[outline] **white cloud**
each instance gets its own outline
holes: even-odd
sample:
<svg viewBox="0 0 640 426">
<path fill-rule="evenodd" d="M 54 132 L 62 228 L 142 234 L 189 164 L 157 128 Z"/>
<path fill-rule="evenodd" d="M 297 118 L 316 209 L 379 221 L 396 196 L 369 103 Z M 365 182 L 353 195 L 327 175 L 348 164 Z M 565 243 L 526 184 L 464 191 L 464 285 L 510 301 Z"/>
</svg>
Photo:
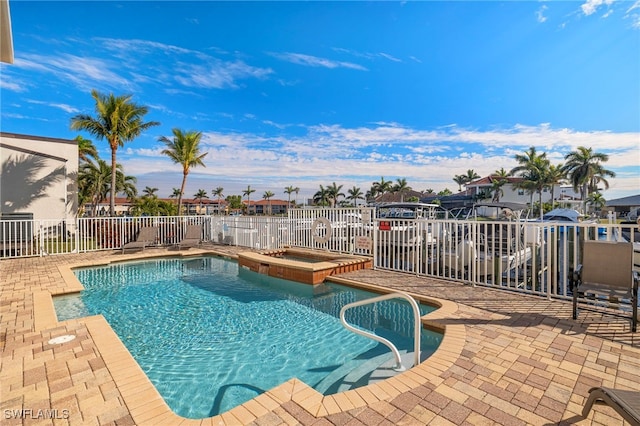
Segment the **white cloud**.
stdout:
<svg viewBox="0 0 640 426">
<path fill-rule="evenodd" d="M 368 69 L 358 64 L 350 62 L 339 61 L 298 53 L 284 52 L 286 53 L 271 53 L 271 55 L 281 60 L 304 66 L 321 67 L 332 69 L 339 68 L 346 68 L 364 71 L 367 71 Z"/>
<path fill-rule="evenodd" d="M 605 5 L 609 7 L 612 4 L 614 0 L 588 0 L 583 4 L 581 6 L 582 12 L 587 16 L 595 13 L 600 6 Z"/>
<path fill-rule="evenodd" d="M 610 158 L 605 166 L 621 176 L 610 180 L 612 188 L 618 191 L 637 189 L 631 185 L 639 180 L 638 145 L 639 133 L 616 133 L 604 131 L 581 131 L 553 127 L 549 122 L 536 125 L 519 125 L 483 130 L 450 125 L 431 130 L 415 129 L 396 123 L 379 122 L 366 127 L 349 128 L 333 124 L 320 124 L 308 127 L 302 136 L 285 135 L 285 128 L 278 135 L 269 137 L 253 133 L 208 132 L 203 134 L 203 145 L 208 154 L 205 158 L 206 167 L 194 168 L 189 176 L 187 193 L 195 193 L 198 188 L 224 186 L 226 195 L 237 194 L 249 184 L 260 193 L 269 190 L 278 195 L 284 187 L 293 184 L 303 189 L 299 197 L 310 197 L 319 187 L 335 181 L 347 188 L 357 185 L 364 191 L 368 190 L 372 182 L 383 176 L 387 179 L 406 178 L 410 186 L 418 190 L 433 189 L 437 191 L 447 188 L 454 190 L 458 189 L 452 177 L 473 168 L 481 177 L 503 167 L 508 170 L 515 166 L 514 154 L 523 154 L 531 145 L 546 153 L 554 164 L 562 163 L 566 154 L 580 146 L 588 146 L 599 152 L 608 153 Z M 181 170 L 155 148 L 150 150 L 126 150 L 119 158 L 128 170 L 135 170 L 138 175 L 172 175 L 172 183 L 166 191 L 178 185 L 181 177 Z M 604 197 L 613 198 L 606 192 Z"/>
<path fill-rule="evenodd" d="M 49 106 L 50 107 L 60 109 L 68 113 L 77 113 L 81 111 L 76 108 L 66 104 L 54 103 L 47 102 L 34 100 L 27 100 L 28 103 L 32 103 L 33 104 Z"/>
<path fill-rule="evenodd" d="M 536 11 L 536 17 L 538 22 L 543 23 L 547 20 L 547 17 L 543 14 L 547 11 L 548 7 L 549 6 L 543 5 Z"/>
<path fill-rule="evenodd" d="M 112 68 L 117 68 L 116 64 L 106 60 L 88 57 L 84 57 L 68 54 L 55 54 L 49 55 L 31 54 L 25 53 L 16 58 L 13 66 L 18 69 L 23 69 L 51 75 L 51 78 L 55 81 L 62 80 L 66 82 L 70 82 L 80 90 L 89 91 L 98 84 L 110 87 L 118 86 L 127 88 L 131 87 L 130 81 L 112 70 Z"/>
</svg>

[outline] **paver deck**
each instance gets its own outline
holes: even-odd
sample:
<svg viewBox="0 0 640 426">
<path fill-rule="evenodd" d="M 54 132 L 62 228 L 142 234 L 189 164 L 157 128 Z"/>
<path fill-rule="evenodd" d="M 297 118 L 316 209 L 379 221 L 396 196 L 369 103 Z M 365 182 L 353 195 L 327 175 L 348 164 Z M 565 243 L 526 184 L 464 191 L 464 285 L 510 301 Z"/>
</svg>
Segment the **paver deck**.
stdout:
<svg viewBox="0 0 640 426">
<path fill-rule="evenodd" d="M 622 419 L 607 406 L 595 406 L 586 420 L 580 414 L 592 385 L 636 390 L 640 388 L 640 333 L 631 334 L 629 321 L 600 312 L 582 311 L 578 321 L 571 320 L 571 303 L 466 285 L 456 282 L 376 270 L 363 270 L 342 275 L 338 278 L 402 291 L 439 300 L 443 307 L 427 319 L 432 325 L 446 329 L 443 342 L 437 352 L 421 365 L 384 382 L 335 395 L 323 396 L 295 378 L 224 414 L 204 420 L 188 420 L 173 414 L 102 316 L 57 323 L 50 295 L 81 290 L 70 273 L 69 266 L 177 253 L 164 249 L 147 249 L 141 253 L 100 252 L 0 261 L 0 318 L 2 355 L 0 373 L 0 424 L 5 425 L 129 425 L 199 425 L 424 425 L 482 425 L 489 424 L 522 425 L 574 424 L 587 425 L 624 425 Z M 211 245 L 212 250 L 232 256 L 243 248 Z M 50 345 L 49 339 L 66 335 L 77 336 L 71 342 Z M 198 253 L 194 248 L 185 254 Z"/>
</svg>

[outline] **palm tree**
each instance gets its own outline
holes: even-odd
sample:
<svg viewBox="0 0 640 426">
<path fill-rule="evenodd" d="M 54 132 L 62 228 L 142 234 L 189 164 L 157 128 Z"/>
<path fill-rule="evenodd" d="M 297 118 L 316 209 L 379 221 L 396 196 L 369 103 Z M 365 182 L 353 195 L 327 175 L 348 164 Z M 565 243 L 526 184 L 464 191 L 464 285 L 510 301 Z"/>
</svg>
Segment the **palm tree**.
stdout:
<svg viewBox="0 0 640 426">
<path fill-rule="evenodd" d="M 104 139 L 108 141 L 111 151 L 111 186 L 110 215 L 115 215 L 116 177 L 116 154 L 118 147 L 123 146 L 125 142 L 132 141 L 147 129 L 160 124 L 159 122 L 144 122 L 143 118 L 148 112 L 148 107 L 140 106 L 131 101 L 131 95 L 118 96 L 112 95 L 104 95 L 93 89 L 91 94 L 95 101 L 96 116 L 79 114 L 71 118 L 71 130 L 85 130 L 100 140 Z"/>
<path fill-rule="evenodd" d="M 533 193 L 539 193 L 540 215 L 541 219 L 543 215 L 542 190 L 548 187 L 550 162 L 546 157 L 546 153 L 538 154 L 535 147 L 532 146 L 524 155 L 516 153 L 515 158 L 519 165 L 512 169 L 510 173 L 514 175 L 518 174 L 523 179 L 517 186 L 528 191 L 531 195 L 531 204 L 533 204 Z"/>
<path fill-rule="evenodd" d="M 200 153 L 200 145 L 202 132 L 192 131 L 185 132 L 175 127 L 172 131 L 174 136 L 172 140 L 164 136 L 160 137 L 159 141 L 164 142 L 168 147 L 161 152 L 168 156 L 176 164 L 181 164 L 183 171 L 183 177 L 178 200 L 178 215 L 182 214 L 182 194 L 184 194 L 187 177 L 191 168 L 200 165 L 204 167 L 203 159 L 207 153 Z"/>
<path fill-rule="evenodd" d="M 413 190 L 410 186 L 409 187 L 405 178 L 400 179 L 399 177 L 396 182 L 398 182 L 393 187 L 393 192 L 398 193 L 400 193 L 400 201 L 404 203 L 404 194 L 407 192 Z"/>
<path fill-rule="evenodd" d="M 174 198 L 178 199 L 180 197 L 182 193 L 179 188 L 173 188 L 172 192 L 170 196 L 170 198 Z"/>
<path fill-rule="evenodd" d="M 392 181 L 385 181 L 384 177 L 381 177 L 380 181 L 378 182 L 373 182 L 372 186 L 371 191 L 372 196 L 375 198 L 378 194 L 383 195 L 386 193 L 391 191 L 392 187 Z"/>
<path fill-rule="evenodd" d="M 79 204 L 83 205 L 89 202 L 92 204 L 91 216 L 95 217 L 97 212 L 97 206 L 102 200 L 102 194 L 108 193 L 110 187 L 111 173 L 111 168 L 104 160 L 98 159 L 96 163 L 90 162 L 85 163 L 79 166 L 78 178 Z"/>
<path fill-rule="evenodd" d="M 223 187 L 218 187 L 214 190 L 212 190 L 212 195 L 218 197 L 218 214 L 220 211 L 220 204 L 221 200 L 224 196 L 223 194 L 224 190 Z"/>
<path fill-rule="evenodd" d="M 499 177 L 494 178 L 496 179 L 492 179 L 492 184 L 490 189 L 489 190 L 493 195 L 492 202 L 494 202 L 499 203 L 500 199 L 501 196 L 504 195 L 504 191 L 502 188 L 507 182 L 507 180 Z"/>
<path fill-rule="evenodd" d="M 476 179 L 477 179 L 481 177 L 472 169 L 468 169 L 467 172 L 466 176 L 465 174 L 466 182 L 464 183 L 469 183 Z"/>
<path fill-rule="evenodd" d="M 555 191 L 555 186 L 562 183 L 566 176 L 563 170 L 563 164 L 559 164 L 557 165 L 550 165 L 548 171 L 547 179 L 551 193 L 551 208 L 554 209 Z"/>
<path fill-rule="evenodd" d="M 587 200 L 589 204 L 593 206 L 595 210 L 600 210 L 606 205 L 606 201 L 602 195 L 599 191 L 595 191 L 590 194 Z"/>
<path fill-rule="evenodd" d="M 90 162 L 85 163 L 80 167 L 78 175 L 79 197 L 82 201 L 78 201 L 82 203 L 91 202 L 93 206 L 92 212 L 92 216 L 96 216 L 97 205 L 104 201 L 111 190 L 112 176 L 111 178 L 112 169 L 104 160 L 98 159 L 96 163 Z M 135 198 L 137 191 L 135 186 L 136 178 L 132 176 L 126 176 L 122 171 L 122 165 L 116 164 L 116 192 L 124 192 L 130 200 Z"/>
<path fill-rule="evenodd" d="M 287 195 L 288 193 L 288 208 L 290 207 L 291 203 L 291 195 L 294 191 L 297 194 L 299 190 L 299 188 L 298 187 L 288 186 L 287 188 L 286 186 L 284 191 Z"/>
<path fill-rule="evenodd" d="M 541 183 L 545 169 L 544 165 L 549 166 L 549 162 L 546 158 L 546 153 L 538 154 L 536 148 L 532 146 L 523 154 L 516 154 L 515 159 L 519 165 L 513 168 L 509 173 L 514 176 L 519 175 L 524 179 L 515 186 L 525 190 L 527 190 L 531 195 L 531 199 L 530 204 L 533 205 L 533 195 L 540 187 L 540 191 L 542 191 L 542 187 Z"/>
<path fill-rule="evenodd" d="M 98 153 L 96 148 L 91 140 L 83 138 L 80 134 L 74 138 L 78 145 L 78 154 L 80 162 L 90 162 L 92 157 L 94 160 L 98 160 Z"/>
<path fill-rule="evenodd" d="M 462 185 L 467 183 L 467 179 L 465 175 L 455 175 L 453 179 L 455 183 L 457 183 L 459 186 L 459 192 L 462 192 Z"/>
<path fill-rule="evenodd" d="M 365 198 L 360 188 L 359 187 L 353 186 L 352 188 L 347 191 L 349 195 L 345 198 L 352 201 L 355 207 L 359 206 L 358 205 L 358 200 L 360 199 L 364 200 Z"/>
<path fill-rule="evenodd" d="M 504 194 L 504 190 L 501 188 L 508 182 L 507 178 L 510 174 L 503 168 L 499 169 L 501 170 L 496 170 L 490 178 L 492 185 L 488 192 L 493 193 L 492 201 L 494 202 L 499 203 L 500 197 Z"/>
<path fill-rule="evenodd" d="M 319 191 L 318 191 L 314 194 L 313 199 L 314 204 L 322 206 L 330 205 L 331 200 L 331 196 L 328 190 L 328 188 L 324 188 L 323 185 L 319 185 L 320 187 Z"/>
<path fill-rule="evenodd" d="M 609 158 L 607 154 L 593 152 L 592 148 L 588 148 L 581 146 L 576 149 L 565 156 L 566 162 L 562 169 L 573 186 L 574 191 L 580 191 L 581 197 L 583 201 L 583 212 L 586 211 L 586 202 L 589 195 L 597 190 L 597 184 L 601 182 L 605 185 L 605 189 L 609 187 L 606 177 L 616 177 L 615 173 L 604 168 L 601 163 L 607 162 Z"/>
<path fill-rule="evenodd" d="M 194 200 L 198 200 L 199 204 L 199 208 L 198 212 L 201 213 L 202 209 L 202 202 L 203 198 L 209 198 L 208 194 L 207 196 L 207 191 L 203 189 L 199 189 L 194 196 Z"/>
<path fill-rule="evenodd" d="M 344 185 L 338 185 L 334 182 L 329 186 L 325 189 L 327 190 L 329 194 L 329 198 L 331 203 L 331 207 L 335 207 L 337 205 L 337 201 L 340 196 L 344 197 L 344 193 L 340 192 L 343 186 Z"/>
<path fill-rule="evenodd" d="M 505 178 L 505 179 L 510 176 L 510 173 L 502 167 L 501 169 L 497 170 L 493 173 L 493 176 L 496 176 L 501 178 Z"/>
<path fill-rule="evenodd" d="M 247 214 L 249 213 L 250 201 L 250 194 L 256 191 L 255 189 L 251 189 L 250 185 L 248 185 L 247 189 L 243 191 L 243 196 L 247 196 Z"/>
<path fill-rule="evenodd" d="M 146 186 L 144 190 L 143 191 L 145 197 L 150 197 L 157 198 L 157 195 L 155 194 L 158 190 L 158 188 Z"/>
<path fill-rule="evenodd" d="M 263 199 L 267 200 L 269 209 L 268 207 L 269 214 L 272 214 L 272 211 L 270 199 L 275 195 L 272 191 L 265 191 L 263 194 Z"/>
</svg>

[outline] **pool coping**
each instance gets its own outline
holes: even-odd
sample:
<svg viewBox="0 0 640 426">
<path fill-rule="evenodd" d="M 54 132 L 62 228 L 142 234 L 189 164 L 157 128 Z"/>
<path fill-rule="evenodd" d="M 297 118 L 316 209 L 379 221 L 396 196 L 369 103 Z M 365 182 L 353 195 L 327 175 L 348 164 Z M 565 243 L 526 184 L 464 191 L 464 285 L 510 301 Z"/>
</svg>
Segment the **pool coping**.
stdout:
<svg viewBox="0 0 640 426">
<path fill-rule="evenodd" d="M 224 413 L 204 419 L 190 419 L 179 416 L 171 410 L 157 390 L 103 316 L 100 315 L 58 322 L 51 296 L 76 293 L 84 289 L 72 269 L 117 263 L 126 261 L 173 257 L 191 257 L 205 255 L 212 255 L 235 260 L 235 256 L 212 249 L 195 249 L 188 252 L 164 253 L 143 252 L 120 256 L 100 262 L 89 261 L 57 266 L 65 285 L 54 294 L 47 291 L 33 292 L 35 331 L 55 325 L 76 324 L 85 325 L 115 382 L 135 424 L 186 424 L 201 425 L 249 423 L 287 402 L 292 401 L 298 404 L 314 417 L 321 417 L 369 405 L 380 401 L 392 399 L 427 382 L 437 386 L 445 381 L 440 375 L 451 367 L 462 352 L 466 339 L 465 326 L 460 324 L 442 324 L 441 321 L 449 317 L 458 310 L 458 303 L 405 292 L 420 301 L 436 306 L 438 309 L 422 317 L 423 325 L 440 330 L 444 334 L 440 345 L 430 357 L 419 365 L 386 380 L 332 395 L 323 395 L 298 379 L 291 379 L 248 401 Z M 388 288 L 333 276 L 330 281 L 358 287 L 383 293 L 390 293 Z"/>
</svg>

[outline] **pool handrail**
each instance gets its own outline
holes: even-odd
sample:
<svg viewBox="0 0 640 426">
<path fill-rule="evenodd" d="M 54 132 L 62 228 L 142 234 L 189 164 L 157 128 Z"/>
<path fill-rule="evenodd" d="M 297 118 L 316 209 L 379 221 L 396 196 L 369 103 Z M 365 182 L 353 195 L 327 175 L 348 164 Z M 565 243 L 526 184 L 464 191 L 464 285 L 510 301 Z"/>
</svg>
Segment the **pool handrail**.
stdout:
<svg viewBox="0 0 640 426">
<path fill-rule="evenodd" d="M 421 324 L 420 313 L 418 305 L 415 299 L 408 294 L 403 292 L 395 292 L 359 301 L 349 303 L 342 307 L 340 314 L 340 320 L 343 326 L 348 330 L 360 335 L 382 343 L 388 347 L 392 352 L 396 361 L 395 371 L 405 371 L 399 352 L 393 343 L 386 339 L 373 333 L 356 328 L 348 323 L 345 318 L 346 311 L 351 308 L 365 305 L 396 298 L 401 298 L 407 300 L 413 309 L 414 319 L 414 367 L 420 363 L 420 356 Z"/>
</svg>

